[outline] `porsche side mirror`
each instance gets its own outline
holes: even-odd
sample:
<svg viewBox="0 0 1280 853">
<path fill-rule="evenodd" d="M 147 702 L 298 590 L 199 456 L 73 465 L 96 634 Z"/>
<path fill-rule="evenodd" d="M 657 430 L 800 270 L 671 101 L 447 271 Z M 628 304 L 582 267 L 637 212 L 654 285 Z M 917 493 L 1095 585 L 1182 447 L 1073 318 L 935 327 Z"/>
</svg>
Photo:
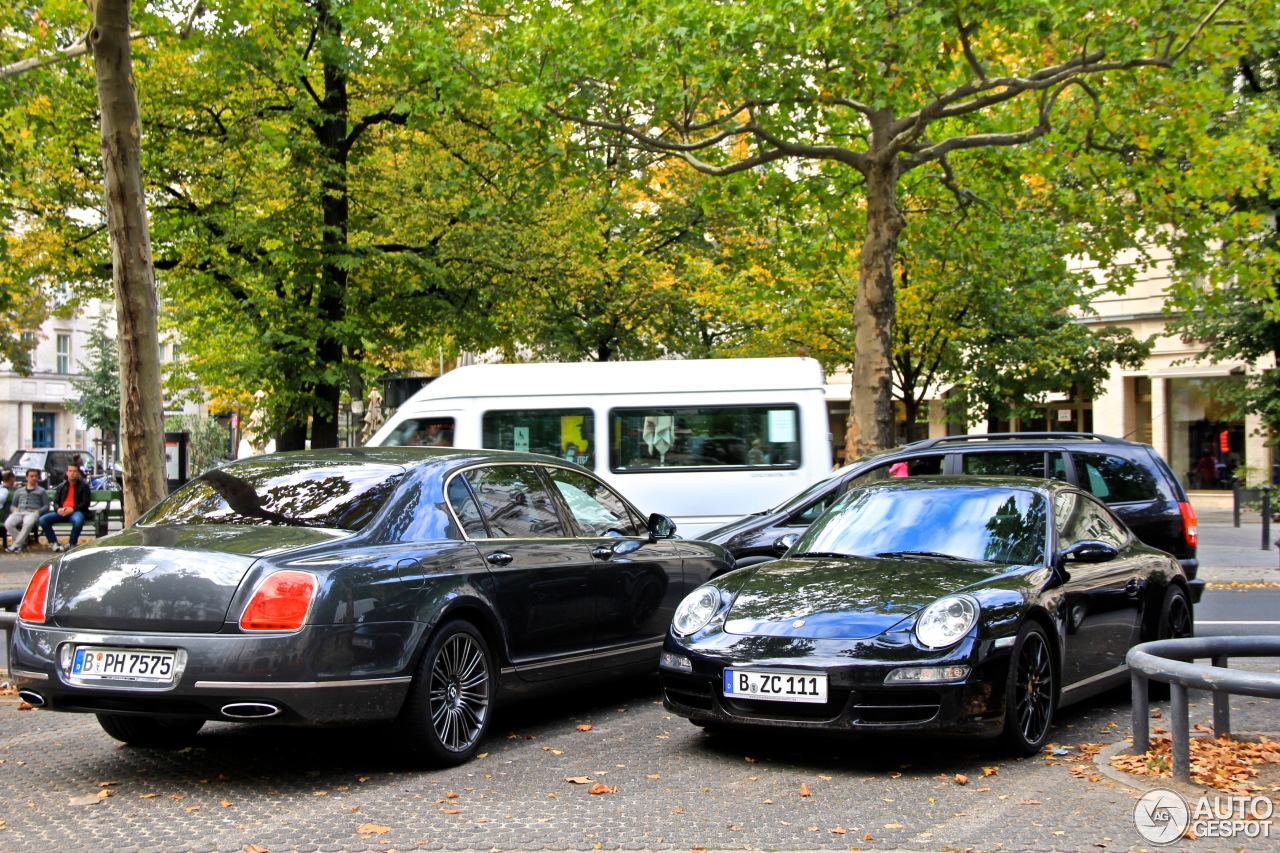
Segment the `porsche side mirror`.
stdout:
<svg viewBox="0 0 1280 853">
<path fill-rule="evenodd" d="M 1104 542 L 1095 540 L 1085 540 L 1076 543 L 1062 553 L 1062 559 L 1082 563 L 1098 563 L 1105 562 L 1115 559 L 1118 555 L 1118 551 L 1114 546 Z"/>
<path fill-rule="evenodd" d="M 648 527 L 650 531 L 650 541 L 656 541 L 660 539 L 670 539 L 674 537 L 676 532 L 676 524 L 668 517 L 659 513 L 652 513 L 648 520 Z"/>
<path fill-rule="evenodd" d="M 773 546 L 774 550 L 780 555 L 789 550 L 799 537 L 799 534 L 791 533 L 779 537 L 774 541 Z"/>
</svg>

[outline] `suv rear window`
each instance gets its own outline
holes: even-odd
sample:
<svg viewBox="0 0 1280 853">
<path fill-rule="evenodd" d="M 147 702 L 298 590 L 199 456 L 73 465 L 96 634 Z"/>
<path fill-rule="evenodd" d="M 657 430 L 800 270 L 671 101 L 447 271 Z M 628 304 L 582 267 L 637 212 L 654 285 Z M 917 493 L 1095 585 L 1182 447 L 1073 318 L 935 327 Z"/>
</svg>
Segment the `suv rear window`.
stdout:
<svg viewBox="0 0 1280 853">
<path fill-rule="evenodd" d="M 1080 487 L 1107 503 L 1145 502 L 1172 499 L 1159 482 L 1147 469 L 1123 457 L 1105 454 L 1073 452 Z"/>
</svg>

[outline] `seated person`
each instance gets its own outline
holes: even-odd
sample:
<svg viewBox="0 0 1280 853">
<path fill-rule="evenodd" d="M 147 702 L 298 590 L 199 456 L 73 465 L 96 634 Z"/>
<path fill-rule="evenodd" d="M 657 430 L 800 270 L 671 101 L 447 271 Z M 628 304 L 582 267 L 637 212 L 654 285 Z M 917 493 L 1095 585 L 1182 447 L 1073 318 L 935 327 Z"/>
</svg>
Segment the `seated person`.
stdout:
<svg viewBox="0 0 1280 853">
<path fill-rule="evenodd" d="M 48 493 L 39 483 L 40 470 L 30 467 L 26 472 L 26 481 L 25 488 L 17 488 L 11 499 L 11 511 L 4 522 L 11 541 L 7 549 L 11 553 L 21 552 L 38 521 L 40 515 L 49 505 Z"/>
<path fill-rule="evenodd" d="M 52 501 L 53 510 L 41 516 L 39 522 L 46 539 L 51 545 L 55 553 L 76 547 L 91 499 L 89 484 L 82 478 L 80 467 L 72 462 L 66 469 L 66 480 L 56 488 Z M 53 530 L 53 523 L 67 521 L 71 523 L 68 546 L 62 546 Z"/>
</svg>

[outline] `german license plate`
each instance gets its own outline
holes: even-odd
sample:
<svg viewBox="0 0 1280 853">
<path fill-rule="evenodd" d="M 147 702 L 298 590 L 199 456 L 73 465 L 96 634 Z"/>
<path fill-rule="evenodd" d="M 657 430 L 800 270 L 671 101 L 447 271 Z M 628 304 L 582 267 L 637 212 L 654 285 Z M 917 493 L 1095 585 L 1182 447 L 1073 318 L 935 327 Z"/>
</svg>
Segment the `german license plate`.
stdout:
<svg viewBox="0 0 1280 853">
<path fill-rule="evenodd" d="M 160 683 L 173 684 L 175 672 L 175 652 L 171 651 L 148 649 L 136 649 L 96 646 L 82 646 L 76 648 L 71 669 L 71 677 L 78 680 Z"/>
<path fill-rule="evenodd" d="M 724 669 L 723 688 L 725 696 L 731 698 L 804 703 L 826 703 L 828 696 L 826 675 L 796 672 L 761 671 Z"/>
</svg>

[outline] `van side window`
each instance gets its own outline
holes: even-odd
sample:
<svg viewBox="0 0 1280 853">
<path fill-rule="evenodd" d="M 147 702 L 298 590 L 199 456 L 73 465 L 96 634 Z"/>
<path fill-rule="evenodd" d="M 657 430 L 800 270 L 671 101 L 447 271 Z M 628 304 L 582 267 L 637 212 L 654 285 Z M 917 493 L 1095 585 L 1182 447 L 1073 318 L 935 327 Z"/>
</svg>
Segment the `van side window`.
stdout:
<svg viewBox="0 0 1280 853">
<path fill-rule="evenodd" d="M 799 411 L 795 405 L 737 406 L 636 409 L 615 409 L 610 411 L 610 470 L 619 473 L 634 473 L 664 469 L 770 468 L 775 469 L 795 469 L 801 464 Z"/>
<path fill-rule="evenodd" d="M 384 446 L 453 446 L 454 428 L 454 419 L 447 417 L 410 418 L 399 424 L 383 443 Z"/>
<path fill-rule="evenodd" d="M 592 468 L 594 456 L 594 417 L 591 409 L 569 409 L 521 410 L 495 410 L 485 412 L 482 417 L 482 448 L 539 453 L 564 459 Z"/>
<path fill-rule="evenodd" d="M 1076 464 L 1080 487 L 1106 503 L 1143 502 L 1171 498 L 1162 492 L 1161 486 L 1147 469 L 1121 457 L 1107 454 L 1077 452 L 1072 454 Z"/>
<path fill-rule="evenodd" d="M 916 458 L 888 462 L 870 469 L 851 479 L 848 485 L 850 489 L 862 485 L 892 478 L 939 475 L 943 472 L 944 455 L 929 455 Z"/>
<path fill-rule="evenodd" d="M 478 503 L 493 538 L 563 537 L 565 534 L 551 496 L 546 489 L 536 467 L 529 465 L 498 465 L 470 470 L 463 473 Z"/>
</svg>

